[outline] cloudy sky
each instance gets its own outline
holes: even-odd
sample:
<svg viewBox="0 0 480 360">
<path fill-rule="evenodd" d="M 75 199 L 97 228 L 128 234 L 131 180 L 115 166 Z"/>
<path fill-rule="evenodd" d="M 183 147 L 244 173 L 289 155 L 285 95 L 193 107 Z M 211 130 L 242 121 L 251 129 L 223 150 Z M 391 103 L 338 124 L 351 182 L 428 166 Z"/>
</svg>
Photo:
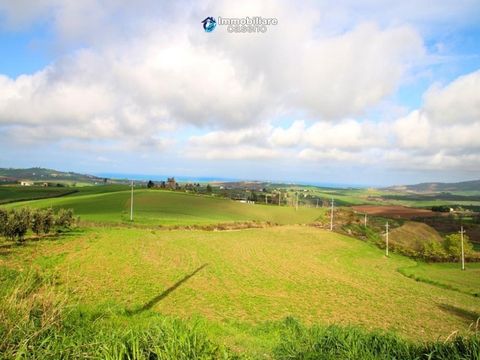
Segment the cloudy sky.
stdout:
<svg viewBox="0 0 480 360">
<path fill-rule="evenodd" d="M 0 0 L 0 167 L 24 167 L 37 166 L 91 173 L 151 174 L 190 177 L 212 177 L 374 185 L 409 183 L 424 181 L 453 181 L 480 178 L 480 4 L 479 0 L 329 1 L 179 1 L 137 0 Z M 207 16 L 235 17 L 258 16 L 279 19 L 264 33 L 229 33 L 224 25 L 207 34 L 200 23 Z"/>
</svg>

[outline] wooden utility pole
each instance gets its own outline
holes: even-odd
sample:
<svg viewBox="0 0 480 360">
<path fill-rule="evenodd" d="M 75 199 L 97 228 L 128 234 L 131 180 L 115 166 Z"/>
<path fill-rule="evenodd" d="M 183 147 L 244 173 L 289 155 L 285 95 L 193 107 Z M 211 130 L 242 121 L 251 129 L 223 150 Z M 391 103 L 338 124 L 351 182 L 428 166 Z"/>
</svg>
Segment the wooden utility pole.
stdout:
<svg viewBox="0 0 480 360">
<path fill-rule="evenodd" d="M 333 221 L 334 205 L 334 200 L 332 197 L 331 202 L 331 212 L 330 221 L 331 219 L 330 224 L 330 231 L 333 231 Z"/>
<path fill-rule="evenodd" d="M 130 221 L 133 221 L 133 189 L 134 183 L 132 179 L 131 184 L 131 199 L 130 216 Z"/>
<path fill-rule="evenodd" d="M 389 254 L 389 225 L 387 220 L 385 227 L 386 229 L 386 255 L 388 258 Z"/>
<path fill-rule="evenodd" d="M 465 266 L 464 249 L 464 236 L 465 232 L 463 228 L 463 226 L 461 226 L 461 229 L 459 233 L 460 233 L 461 237 L 461 269 L 464 270 L 465 270 Z"/>
<path fill-rule="evenodd" d="M 366 229 L 367 225 L 367 213 L 365 213 L 364 216 L 364 226 Z"/>
</svg>

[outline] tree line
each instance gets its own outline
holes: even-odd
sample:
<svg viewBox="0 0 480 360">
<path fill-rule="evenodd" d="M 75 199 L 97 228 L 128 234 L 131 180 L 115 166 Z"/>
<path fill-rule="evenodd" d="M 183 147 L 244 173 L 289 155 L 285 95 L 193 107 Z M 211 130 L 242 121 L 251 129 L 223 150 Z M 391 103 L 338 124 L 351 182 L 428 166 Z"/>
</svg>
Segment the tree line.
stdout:
<svg viewBox="0 0 480 360">
<path fill-rule="evenodd" d="M 25 236 L 29 230 L 37 235 L 48 234 L 54 231 L 58 232 L 69 229 L 74 225 L 76 220 L 72 209 L 59 209 L 56 213 L 52 208 L 44 209 L 39 209 L 21 208 L 19 209 L 0 209 L 0 235 L 4 236 L 7 240 L 16 241 L 21 243 L 25 241 Z"/>
</svg>

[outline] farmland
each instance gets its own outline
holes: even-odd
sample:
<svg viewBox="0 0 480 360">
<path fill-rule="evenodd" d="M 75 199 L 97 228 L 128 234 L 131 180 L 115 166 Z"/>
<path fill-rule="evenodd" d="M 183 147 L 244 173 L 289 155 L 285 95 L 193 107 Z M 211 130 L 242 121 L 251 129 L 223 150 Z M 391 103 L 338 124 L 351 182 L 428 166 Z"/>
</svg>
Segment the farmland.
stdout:
<svg viewBox="0 0 480 360">
<path fill-rule="evenodd" d="M 211 224 L 236 221 L 267 221 L 280 224 L 297 223 L 306 223 L 314 221 L 324 215 L 324 209 L 301 208 L 297 211 L 291 207 L 280 207 L 245 204 L 226 199 L 167 191 L 142 189 L 135 192 L 135 224 L 176 225 Z M 9 207 L 17 207 L 27 205 L 33 207 L 71 208 L 85 220 L 96 222 L 117 223 L 128 222 L 130 214 L 130 191 L 113 191 L 85 195 L 78 193 L 74 196 L 13 204 Z"/>
<path fill-rule="evenodd" d="M 23 246 L 0 240 L 0 280 L 3 286 L 0 295 L 0 316 L 6 321 L 11 321 L 13 314 L 31 313 L 34 302 L 44 299 L 40 306 L 48 311 L 54 303 L 63 308 L 65 325 L 52 334 L 63 342 L 52 342 L 59 348 L 50 352 L 85 351 L 94 341 L 90 336 L 111 333 L 113 337 L 102 340 L 113 347 L 105 350 L 111 357 L 120 340 L 145 328 L 147 338 L 157 331 L 174 339 L 179 336 L 197 338 L 196 331 L 228 353 L 253 358 L 275 358 L 281 349 L 282 333 L 291 326 L 300 329 L 292 319 L 296 319 L 306 326 L 336 326 L 340 328 L 324 328 L 342 337 L 343 331 L 361 334 L 389 333 L 409 347 L 449 337 L 453 333 L 463 336 L 473 336 L 472 326 L 480 315 L 480 277 L 478 264 L 468 264 L 467 271 L 462 272 L 457 264 L 427 264 L 393 253 L 388 259 L 381 248 L 355 238 L 309 225 L 328 221 L 328 208 L 294 207 L 242 203 L 215 196 L 160 190 L 136 189 L 134 197 L 134 222 L 129 222 L 130 192 L 124 185 L 87 187 L 67 196 L 5 204 L 3 208 L 72 208 L 81 219 L 79 227 L 69 232 L 43 237 L 31 236 Z M 422 236 L 409 241 L 418 242 L 426 236 L 437 242 L 441 236 L 426 225 L 406 222 L 392 231 L 392 243 L 401 242 L 415 232 Z M 33 297 L 21 305 L 8 303 L 22 280 L 43 278 L 38 285 L 27 287 Z M 206 231 L 217 228 L 208 225 L 250 223 L 246 228 L 231 226 L 225 231 Z M 216 347 L 208 342 L 201 346 L 215 352 Z M 40 346 L 38 358 L 46 355 Z M 73 326 L 74 336 L 66 330 Z M 290 351 L 300 343 L 289 346 Z"/>
<path fill-rule="evenodd" d="M 203 323 L 217 341 L 242 352 L 256 354 L 267 351 L 276 338 L 267 332 L 258 338 L 254 335 L 262 324 L 292 316 L 308 324 L 356 324 L 368 329 L 382 329 L 392 331 L 412 340 L 433 340 L 439 336 L 446 337 L 454 330 L 466 332 L 475 315 L 480 313 L 480 300 L 467 294 L 412 280 L 398 272 L 397 268 L 414 266 L 416 262 L 400 256 L 385 258 L 382 251 L 352 238 L 316 229 L 289 225 L 284 227 L 227 232 L 143 230 L 123 228 L 111 229 L 84 229 L 77 234 L 55 241 L 41 242 L 3 252 L 2 267 L 19 270 L 32 264 L 38 268 L 58 275 L 56 290 L 59 294 L 70 292 L 72 303 L 79 303 L 90 312 L 112 313 L 115 321 L 125 321 L 132 316 L 137 316 L 146 322 L 153 321 L 158 313 L 187 321 L 194 318 Z M 468 281 L 472 287 L 480 286 L 478 274 L 472 274 Z"/>
</svg>

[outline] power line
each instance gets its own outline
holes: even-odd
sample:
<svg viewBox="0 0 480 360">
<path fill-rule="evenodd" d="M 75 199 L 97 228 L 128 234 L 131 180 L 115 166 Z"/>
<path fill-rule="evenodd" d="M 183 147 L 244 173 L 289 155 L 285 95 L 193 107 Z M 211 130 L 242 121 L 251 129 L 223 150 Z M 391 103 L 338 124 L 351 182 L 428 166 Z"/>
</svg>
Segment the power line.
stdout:
<svg viewBox="0 0 480 360">
<path fill-rule="evenodd" d="M 330 231 L 333 231 L 333 221 L 334 205 L 334 200 L 332 197 L 331 202 L 331 212 L 330 221 L 331 219 L 330 224 Z"/>
<path fill-rule="evenodd" d="M 134 183 L 132 179 L 131 184 L 131 199 L 130 216 L 130 221 L 133 221 L 133 189 Z"/>
<path fill-rule="evenodd" d="M 386 229 L 386 255 L 388 258 L 389 254 L 389 225 L 387 220 L 385 227 Z"/>
<path fill-rule="evenodd" d="M 461 237 L 461 269 L 464 270 L 465 270 L 465 266 L 464 249 L 464 236 L 465 232 L 463 228 L 463 226 L 461 226 L 461 229 L 459 233 L 460 233 Z"/>
</svg>

